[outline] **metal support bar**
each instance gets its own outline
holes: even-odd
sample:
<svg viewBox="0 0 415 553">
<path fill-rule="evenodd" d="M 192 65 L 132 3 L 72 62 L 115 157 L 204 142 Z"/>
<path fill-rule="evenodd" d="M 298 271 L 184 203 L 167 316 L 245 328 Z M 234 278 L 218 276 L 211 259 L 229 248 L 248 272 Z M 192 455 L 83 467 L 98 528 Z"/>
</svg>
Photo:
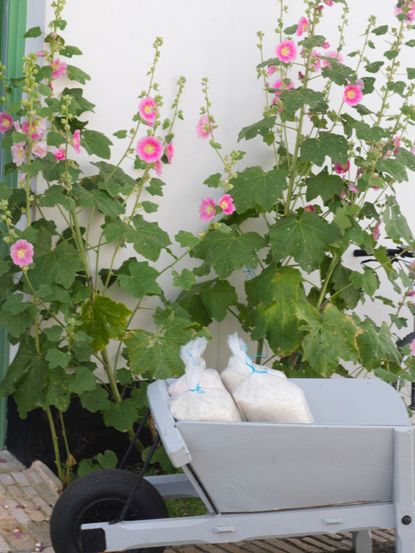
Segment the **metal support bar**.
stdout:
<svg viewBox="0 0 415 553">
<path fill-rule="evenodd" d="M 412 428 L 406 429 L 401 428 L 395 429 L 394 452 L 394 497 L 395 519 L 394 527 L 396 528 L 396 553 L 414 553 L 415 549 L 415 506 L 414 502 L 415 496 L 414 473 L 415 464 L 414 461 L 414 431 Z"/>
<path fill-rule="evenodd" d="M 132 450 L 136 444 L 143 429 L 150 415 L 150 410 L 147 410 L 147 411 L 144 417 L 141 421 L 136 431 L 134 438 L 131 442 L 121 461 L 118 463 L 117 468 L 121 470 L 124 466 Z"/>
</svg>

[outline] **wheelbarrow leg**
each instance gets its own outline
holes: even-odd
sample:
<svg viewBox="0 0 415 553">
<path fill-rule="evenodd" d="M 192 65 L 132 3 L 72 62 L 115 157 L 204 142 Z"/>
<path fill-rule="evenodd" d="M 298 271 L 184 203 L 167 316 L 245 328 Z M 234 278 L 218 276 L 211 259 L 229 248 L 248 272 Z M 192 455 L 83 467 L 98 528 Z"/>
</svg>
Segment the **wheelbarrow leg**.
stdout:
<svg viewBox="0 0 415 553">
<path fill-rule="evenodd" d="M 352 533 L 353 547 L 353 551 L 356 553 L 372 553 L 372 539 L 370 530 L 363 530 L 357 531 Z"/>
<path fill-rule="evenodd" d="M 415 469 L 414 454 L 414 432 L 413 428 L 406 429 L 398 428 L 395 431 L 394 464 L 394 500 L 395 516 L 396 538 L 396 553 L 415 553 L 415 509 L 414 500 L 415 496 L 414 473 Z"/>
</svg>

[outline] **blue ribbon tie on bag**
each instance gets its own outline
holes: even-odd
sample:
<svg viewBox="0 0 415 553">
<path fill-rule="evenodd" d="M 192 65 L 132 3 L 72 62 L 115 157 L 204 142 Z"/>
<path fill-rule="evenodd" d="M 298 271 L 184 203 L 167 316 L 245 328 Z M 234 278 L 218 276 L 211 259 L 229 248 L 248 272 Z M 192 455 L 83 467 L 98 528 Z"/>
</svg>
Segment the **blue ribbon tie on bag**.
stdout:
<svg viewBox="0 0 415 553">
<path fill-rule="evenodd" d="M 202 389 L 200 384 L 196 384 L 198 385 L 188 391 L 198 393 L 200 394 L 205 393 L 203 389 Z"/>
</svg>

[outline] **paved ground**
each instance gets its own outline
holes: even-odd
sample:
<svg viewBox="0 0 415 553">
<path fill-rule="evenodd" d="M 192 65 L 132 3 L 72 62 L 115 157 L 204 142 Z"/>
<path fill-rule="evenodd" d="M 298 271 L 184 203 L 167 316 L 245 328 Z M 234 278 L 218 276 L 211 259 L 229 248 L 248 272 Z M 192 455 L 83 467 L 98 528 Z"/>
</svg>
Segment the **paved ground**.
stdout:
<svg viewBox="0 0 415 553">
<path fill-rule="evenodd" d="M 49 536 L 49 519 L 52 508 L 59 494 L 61 487 L 59 480 L 42 462 L 35 461 L 29 469 L 25 467 L 4 450 L 0 450 L 0 553 L 35 553 L 40 552 L 53 553 Z M 165 553 L 341 553 L 352 549 L 351 534 L 342 534 L 313 536 L 301 538 L 267 540 L 246 542 L 235 544 L 223 544 L 216 546 L 209 545 L 168 548 Z M 394 553 L 393 535 L 392 531 L 374 531 L 374 553 Z"/>
</svg>

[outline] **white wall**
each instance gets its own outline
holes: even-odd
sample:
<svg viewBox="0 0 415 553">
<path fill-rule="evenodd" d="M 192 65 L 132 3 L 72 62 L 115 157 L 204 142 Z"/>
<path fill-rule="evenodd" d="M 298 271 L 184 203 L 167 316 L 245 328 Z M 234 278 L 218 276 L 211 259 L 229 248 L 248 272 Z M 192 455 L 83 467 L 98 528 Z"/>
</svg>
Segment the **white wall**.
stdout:
<svg viewBox="0 0 415 553">
<path fill-rule="evenodd" d="M 206 177 L 220 169 L 220 164 L 206 143 L 196 138 L 195 127 L 203 101 L 200 89 L 200 77 L 209 76 L 215 118 L 219 125 L 217 136 L 226 151 L 235 147 L 237 134 L 242 127 L 261 118 L 263 96 L 255 69 L 258 59 L 256 31 L 265 31 L 266 57 L 272 57 L 277 38 L 273 31 L 276 24 L 277 4 L 275 0 L 161 0 L 67 0 L 65 16 L 69 24 L 64 34 L 68 44 L 79 45 L 85 56 L 72 60 L 91 75 L 92 80 L 86 87 L 85 96 L 97 105 L 96 113 L 90 117 L 95 128 L 109 134 L 121 128 L 130 128 L 132 115 L 136 110 L 138 93 L 147 85 L 146 74 L 152 55 L 151 44 L 157 35 L 163 36 L 165 41 L 157 78 L 168 105 L 173 97 L 177 78 L 183 74 L 188 79 L 182 103 L 186 119 L 176 127 L 176 156 L 172 166 L 164 169 L 163 178 L 168 184 L 157 219 L 171 234 L 180 229 L 198 230 L 204 228 L 197 215 L 200 198 L 212 192 L 201 184 Z M 393 3 L 389 0 L 366 1 L 350 0 L 351 18 L 345 53 L 358 48 L 369 15 L 375 10 L 379 23 L 394 24 Z M 226 359 L 224 340 L 227 328 L 236 328 L 233 321 L 211 330 L 218 340 L 210 345 L 210 364 L 215 365 Z M 251 141 L 238 146 L 249 151 L 243 165 L 269 163 L 270 155 L 260 141 Z M 409 183 L 399 187 L 399 196 L 403 209 L 415 231 L 415 220 L 411 210 L 415 196 L 415 188 Z M 323 31 L 333 44 L 341 8 L 337 6 L 324 8 L 327 16 Z M 291 15 L 288 24 L 296 23 L 303 12 L 303 0 L 290 1 Z M 371 306 L 370 313 L 381 319 L 385 314 L 379 306 Z M 114 148 L 114 161 L 121 154 L 117 144 Z M 350 256 L 347 263 L 357 268 L 359 264 Z M 407 62 L 411 65 L 409 57 L 412 51 L 407 49 Z M 50 19 L 50 8 L 47 8 L 46 20 Z M 177 290 L 172 290 L 171 295 L 177 294 Z"/>
</svg>

